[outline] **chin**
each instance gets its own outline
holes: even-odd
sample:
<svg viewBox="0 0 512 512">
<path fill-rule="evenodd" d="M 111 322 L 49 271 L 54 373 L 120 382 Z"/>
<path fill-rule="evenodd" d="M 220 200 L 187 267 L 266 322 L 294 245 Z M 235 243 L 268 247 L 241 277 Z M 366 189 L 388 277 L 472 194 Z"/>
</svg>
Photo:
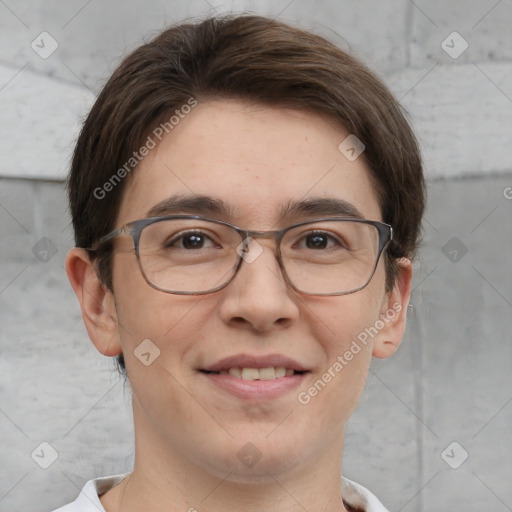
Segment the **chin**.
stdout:
<svg viewBox="0 0 512 512">
<path fill-rule="evenodd" d="M 204 457 L 207 447 L 203 442 L 203 464 L 209 467 L 211 472 L 219 477 L 233 482 L 258 484 L 267 482 L 298 469 L 302 466 L 307 466 L 309 457 L 314 452 L 313 443 L 308 440 L 306 435 L 293 434 L 284 428 L 279 436 L 276 432 L 270 433 L 276 428 L 276 424 L 269 428 L 267 424 L 259 431 L 247 429 L 237 432 L 233 439 L 226 436 L 224 442 L 211 447 L 206 461 Z"/>
</svg>

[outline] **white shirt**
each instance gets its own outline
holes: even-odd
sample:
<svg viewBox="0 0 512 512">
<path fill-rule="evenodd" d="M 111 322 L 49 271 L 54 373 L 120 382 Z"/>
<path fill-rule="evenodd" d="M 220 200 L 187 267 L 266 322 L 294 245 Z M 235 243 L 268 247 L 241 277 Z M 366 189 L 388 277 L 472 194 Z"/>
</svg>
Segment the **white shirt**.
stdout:
<svg viewBox="0 0 512 512">
<path fill-rule="evenodd" d="M 88 481 L 75 501 L 52 512 L 106 512 L 102 505 L 99 497 L 115 486 L 129 474 L 100 478 Z M 366 512 L 388 512 L 379 500 L 369 491 L 362 486 L 345 478 L 341 478 L 341 486 L 343 498 L 350 506 L 362 508 Z"/>
</svg>

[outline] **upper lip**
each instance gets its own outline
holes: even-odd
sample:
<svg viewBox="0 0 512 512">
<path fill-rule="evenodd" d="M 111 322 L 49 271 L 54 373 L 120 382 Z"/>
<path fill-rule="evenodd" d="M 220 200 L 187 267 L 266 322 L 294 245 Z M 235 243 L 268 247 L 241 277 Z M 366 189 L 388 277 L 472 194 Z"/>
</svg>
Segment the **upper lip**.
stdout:
<svg viewBox="0 0 512 512">
<path fill-rule="evenodd" d="M 302 372 L 308 369 L 292 358 L 279 354 L 271 354 L 263 356 L 259 356 L 244 354 L 240 354 L 238 355 L 230 356 L 222 359 L 213 364 L 201 369 L 204 371 L 217 372 L 224 370 L 228 370 L 235 367 L 242 368 L 257 368 L 282 367 Z"/>
</svg>

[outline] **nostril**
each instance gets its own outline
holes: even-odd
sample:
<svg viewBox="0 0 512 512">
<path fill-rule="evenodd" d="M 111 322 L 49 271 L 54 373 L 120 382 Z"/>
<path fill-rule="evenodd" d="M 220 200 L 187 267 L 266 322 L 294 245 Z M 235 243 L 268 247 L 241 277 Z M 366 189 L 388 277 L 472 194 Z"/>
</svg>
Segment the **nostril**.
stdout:
<svg viewBox="0 0 512 512">
<path fill-rule="evenodd" d="M 237 325 L 241 326 L 245 324 L 249 323 L 247 320 L 242 317 L 238 316 L 237 317 L 233 317 L 231 320 L 231 323 Z"/>
</svg>

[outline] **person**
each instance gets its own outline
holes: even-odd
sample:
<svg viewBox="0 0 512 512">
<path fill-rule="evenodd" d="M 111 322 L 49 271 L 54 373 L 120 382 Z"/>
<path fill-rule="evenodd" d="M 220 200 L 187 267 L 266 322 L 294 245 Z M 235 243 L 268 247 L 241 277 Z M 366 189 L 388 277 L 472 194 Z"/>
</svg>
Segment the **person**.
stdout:
<svg viewBox="0 0 512 512">
<path fill-rule="evenodd" d="M 75 502 L 60 508 L 58 512 L 207 511 L 385 511 L 384 505 L 368 490 L 341 475 L 345 424 L 359 401 L 372 357 L 387 358 L 397 350 L 403 336 L 426 191 L 418 145 L 403 110 L 385 86 L 364 64 L 318 35 L 262 16 L 244 14 L 211 17 L 170 27 L 125 58 L 103 88 L 84 123 L 73 154 L 68 189 L 76 246 L 67 254 L 66 271 L 77 296 L 89 336 L 100 353 L 116 358 L 131 387 L 135 436 L 134 471 L 89 481 Z"/>
</svg>

